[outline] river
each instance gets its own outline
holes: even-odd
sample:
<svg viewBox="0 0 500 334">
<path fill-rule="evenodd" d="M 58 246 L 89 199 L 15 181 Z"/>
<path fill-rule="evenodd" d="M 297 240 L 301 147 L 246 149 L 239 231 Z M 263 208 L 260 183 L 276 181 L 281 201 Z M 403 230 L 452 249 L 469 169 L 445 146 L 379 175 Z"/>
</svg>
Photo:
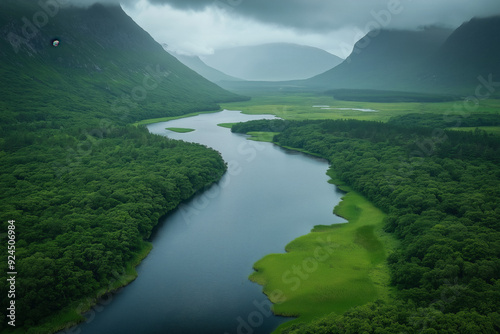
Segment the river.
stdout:
<svg viewBox="0 0 500 334">
<path fill-rule="evenodd" d="M 218 150 L 229 165 L 228 171 L 219 182 L 182 205 L 161 222 L 152 239 L 153 249 L 146 259 L 137 267 L 138 278 L 106 301 L 100 303 L 86 315 L 88 321 L 72 329 L 71 333 L 96 334 L 198 334 L 269 333 L 288 319 L 271 315 L 269 311 L 270 303 L 262 291 L 262 287 L 248 280 L 253 264 L 267 254 L 284 252 L 285 245 L 294 239 L 309 232 L 314 225 L 328 225 L 345 221 L 331 213 L 343 195 L 327 180 L 327 161 L 284 149 L 272 144 L 247 140 L 245 136 L 231 133 L 229 129 L 216 126 L 220 123 L 236 122 L 273 117 L 244 115 L 239 112 L 225 110 L 221 112 L 148 125 L 150 132 L 171 138 L 200 143 Z M 180 134 L 165 129 L 169 127 L 192 128 L 194 132 Z"/>
</svg>

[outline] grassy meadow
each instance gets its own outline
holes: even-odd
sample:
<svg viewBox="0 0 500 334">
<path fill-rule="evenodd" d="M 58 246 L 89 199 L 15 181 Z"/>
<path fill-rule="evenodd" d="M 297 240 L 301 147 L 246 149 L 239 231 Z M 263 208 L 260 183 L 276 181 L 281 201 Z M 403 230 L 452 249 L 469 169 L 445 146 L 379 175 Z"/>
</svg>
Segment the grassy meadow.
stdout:
<svg viewBox="0 0 500 334">
<path fill-rule="evenodd" d="M 273 311 L 278 315 L 299 317 L 295 320 L 283 324 L 276 332 L 299 322 L 308 322 L 314 319 L 334 312 L 340 314 L 356 306 L 380 299 L 389 300 L 391 292 L 389 285 L 389 270 L 385 261 L 387 255 L 397 242 L 393 238 L 382 231 L 385 214 L 362 196 L 343 185 L 342 189 L 348 191 L 334 211 L 338 215 L 347 219 L 348 223 L 325 226 L 316 226 L 310 234 L 298 238 L 287 245 L 285 254 L 270 254 L 254 264 L 255 272 L 250 276 L 251 280 L 264 286 L 264 292 L 274 304 Z"/>
<path fill-rule="evenodd" d="M 278 133 L 276 132 L 249 132 L 246 134 L 250 135 L 249 140 L 259 141 L 266 142 L 273 142 L 273 137 Z"/>
<path fill-rule="evenodd" d="M 237 124 L 235 123 L 221 123 L 217 125 L 220 127 L 227 128 L 231 129 L 234 124 Z"/>
<path fill-rule="evenodd" d="M 195 129 L 187 128 L 180 128 L 170 127 L 165 129 L 167 129 L 167 130 L 179 133 L 187 133 L 195 131 Z"/>
<path fill-rule="evenodd" d="M 263 95 L 254 97 L 249 101 L 221 104 L 224 109 L 239 110 L 247 114 L 271 114 L 287 120 L 326 119 L 351 119 L 386 122 L 392 117 L 415 113 L 427 114 L 450 115 L 457 115 L 466 117 L 471 107 L 464 103 L 465 99 L 461 100 L 445 102 L 388 102 L 387 103 L 335 100 L 332 96 L 309 94 L 283 94 L 281 95 Z M 500 100 L 489 99 L 491 100 L 481 100 L 473 112 L 492 114 L 498 114 L 500 109 Z M 360 109 L 373 111 L 362 111 Z"/>
<path fill-rule="evenodd" d="M 201 114 L 204 114 L 215 113 L 221 110 L 216 110 L 218 111 L 212 111 L 196 112 L 178 116 L 165 117 L 159 118 L 155 118 L 142 120 L 133 124 L 133 126 L 145 126 L 151 124 L 162 122 L 165 122 L 178 119 L 197 116 Z"/>
</svg>

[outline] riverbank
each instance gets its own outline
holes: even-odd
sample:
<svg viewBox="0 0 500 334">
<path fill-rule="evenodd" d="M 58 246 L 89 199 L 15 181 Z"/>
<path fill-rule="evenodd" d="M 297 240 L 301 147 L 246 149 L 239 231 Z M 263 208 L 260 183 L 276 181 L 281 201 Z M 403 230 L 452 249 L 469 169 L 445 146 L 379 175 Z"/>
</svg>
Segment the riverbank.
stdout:
<svg viewBox="0 0 500 334">
<path fill-rule="evenodd" d="M 187 133 L 195 131 L 195 129 L 187 128 L 166 128 L 167 130 L 172 131 L 178 133 Z"/>
<path fill-rule="evenodd" d="M 136 268 L 149 253 L 154 246 L 144 238 L 149 238 L 149 233 L 143 233 L 133 240 L 134 248 L 127 253 L 127 257 L 119 265 L 105 267 L 113 269 L 101 270 L 106 272 L 106 278 L 86 290 L 80 290 L 79 298 L 69 298 L 63 309 L 48 308 L 51 312 L 45 317 L 36 326 L 29 323 L 22 327 L 1 329 L 1 333 L 54 333 L 60 331 L 64 333 L 73 333 L 79 331 L 79 328 L 69 328 L 78 324 L 92 319 L 106 307 L 120 289 L 134 281 L 138 276 Z M 184 182 L 191 187 L 184 189 L 184 194 L 177 196 L 169 196 L 158 192 L 157 203 L 164 199 L 164 204 L 161 208 L 157 205 L 150 205 L 151 210 L 136 219 L 143 221 L 145 231 L 147 223 L 151 226 L 157 225 L 161 222 L 158 218 L 169 212 L 182 203 L 189 197 L 191 198 L 215 182 L 219 181 L 227 169 L 223 164 L 223 160 L 217 152 L 213 151 L 208 157 L 220 168 L 218 169 L 195 165 L 199 158 L 192 159 L 194 171 L 205 171 L 211 175 L 198 179 L 196 184 Z M 110 221 L 119 225 L 121 216 L 114 214 L 109 214 Z M 182 151 L 178 156 L 183 157 L 191 152 L 187 149 Z M 191 148 L 189 144 L 178 142 L 184 148 Z M 162 150 L 164 156 L 167 151 L 164 147 L 158 145 Z M 164 180 L 164 175 L 158 179 L 159 183 Z M 193 145 L 198 151 L 205 152 L 205 148 L 198 149 Z M 177 153 L 173 148 L 170 152 Z M 149 148 L 145 145 L 141 149 Z M 120 197 L 121 201 L 127 197 Z M 142 199 L 134 201 L 139 203 Z M 154 166 L 155 160 L 151 159 Z M 153 198 L 149 203 L 154 203 Z M 132 210 L 134 206 L 128 206 Z M 128 231 L 124 228 L 124 234 Z M 148 170 L 144 169 L 146 175 Z M 160 156 L 156 153 L 155 157 Z M 175 190 L 174 186 L 170 189 Z M 159 142 L 164 140 L 156 140 Z M 151 135 L 152 138 L 157 138 Z"/>
<path fill-rule="evenodd" d="M 263 286 L 263 291 L 274 304 L 273 311 L 276 315 L 298 317 L 280 326 L 274 333 L 280 333 L 284 329 L 299 323 L 308 322 L 332 313 L 341 314 L 354 307 L 378 300 L 390 301 L 393 289 L 389 285 L 390 279 L 388 266 L 386 261 L 387 257 L 397 245 L 397 241 L 383 230 L 385 214 L 364 197 L 336 178 L 334 171 L 331 167 L 328 173 L 331 182 L 346 194 L 332 212 L 348 221 L 346 223 L 327 226 L 317 226 L 308 234 L 298 238 L 286 245 L 284 254 L 269 254 L 254 264 L 254 273 L 249 276 L 250 280 Z M 269 136 L 258 135 L 248 139 L 262 139 L 269 142 Z"/>
<path fill-rule="evenodd" d="M 45 334 L 58 333 L 63 334 L 75 332 L 71 328 L 87 320 L 84 314 L 88 312 L 93 313 L 98 312 L 101 308 L 110 303 L 116 293 L 122 288 L 134 281 L 138 275 L 136 268 L 147 256 L 153 248 L 152 243 L 144 241 L 140 250 L 133 259 L 128 262 L 126 267 L 123 272 L 114 274 L 115 279 L 110 282 L 108 286 L 100 290 L 93 296 L 87 297 L 75 302 L 71 305 L 50 317 L 40 326 L 30 328 L 29 333 Z M 26 328 L 19 328 L 8 333 L 21 334 L 26 333 Z"/>
<path fill-rule="evenodd" d="M 168 117 L 149 119 L 144 120 L 131 124 L 136 127 L 139 126 L 145 126 L 151 124 L 170 121 L 185 118 L 197 116 L 203 114 L 209 114 L 216 113 L 222 111 L 222 109 L 218 109 L 220 110 L 208 111 L 196 112 L 178 116 Z"/>
<path fill-rule="evenodd" d="M 348 220 L 345 224 L 315 227 L 309 234 L 296 239 L 287 245 L 285 254 L 271 254 L 258 261 L 254 266 L 255 272 L 250 276 L 251 280 L 264 286 L 264 292 L 274 304 L 274 314 L 285 316 L 295 316 L 299 318 L 284 324 L 277 329 L 276 333 L 287 327 L 300 322 L 308 322 L 316 318 L 333 313 L 341 314 L 353 307 L 380 299 L 388 301 L 392 290 L 389 286 L 389 270 L 385 260 L 395 241 L 382 230 L 385 214 L 358 193 L 346 186 L 342 189 L 348 191 L 339 205 L 335 208 L 334 213 Z"/>
</svg>

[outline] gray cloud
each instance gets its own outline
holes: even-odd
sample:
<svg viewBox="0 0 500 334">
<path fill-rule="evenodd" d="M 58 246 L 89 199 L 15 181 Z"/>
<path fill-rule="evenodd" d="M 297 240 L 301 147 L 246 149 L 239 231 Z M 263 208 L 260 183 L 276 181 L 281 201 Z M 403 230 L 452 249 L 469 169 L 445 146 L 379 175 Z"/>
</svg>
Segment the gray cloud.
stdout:
<svg viewBox="0 0 500 334">
<path fill-rule="evenodd" d="M 349 26 L 355 26 L 363 28 L 373 22 L 374 18 L 378 17 L 392 27 L 399 28 L 415 28 L 419 26 L 438 24 L 453 27 L 476 16 L 489 16 L 500 13 L 500 0 L 421 0 L 416 1 L 408 0 L 358 0 L 354 1 L 344 0 L 148 0 L 153 4 L 168 4 L 176 8 L 202 11 L 208 7 L 217 7 L 225 9 L 233 14 L 250 18 L 264 23 L 277 25 L 301 30 L 316 31 L 334 30 Z M 398 13 L 389 17 L 377 14 L 386 14 L 390 8 L 396 8 Z"/>
<path fill-rule="evenodd" d="M 85 7 L 90 6 L 96 3 L 107 4 L 119 5 L 120 4 L 128 4 L 126 5 L 132 4 L 136 1 L 132 0 L 69 0 L 65 2 L 66 4 L 77 6 L 83 6 Z M 61 3 L 64 1 L 60 1 Z"/>
</svg>

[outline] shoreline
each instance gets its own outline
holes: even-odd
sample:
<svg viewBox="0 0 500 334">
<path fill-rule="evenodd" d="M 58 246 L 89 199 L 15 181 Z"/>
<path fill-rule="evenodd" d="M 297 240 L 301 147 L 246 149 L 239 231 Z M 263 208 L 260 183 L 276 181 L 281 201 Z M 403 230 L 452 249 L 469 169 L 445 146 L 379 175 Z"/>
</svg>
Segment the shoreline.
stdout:
<svg viewBox="0 0 500 334">
<path fill-rule="evenodd" d="M 73 303 L 50 317 L 40 325 L 29 329 L 29 330 L 37 333 L 60 334 L 73 333 L 76 326 L 88 320 L 83 316 L 90 311 L 103 300 L 103 296 L 110 295 L 102 305 L 106 305 L 112 300 L 112 296 L 118 293 L 122 289 L 134 281 L 138 276 L 136 268 L 148 255 L 153 248 L 152 242 L 143 241 L 141 250 L 130 261 L 124 269 L 124 272 L 115 276 L 116 279 L 111 281 L 107 288 L 103 288 L 97 291 L 94 295 L 85 297 Z M 9 333 L 19 334 L 24 333 L 26 328 L 17 328 Z"/>
<path fill-rule="evenodd" d="M 219 179 L 197 190 L 187 199 L 178 203 L 175 208 L 161 215 L 149 236 L 141 241 L 141 248 L 127 264 L 122 273 L 114 273 L 109 285 L 98 290 L 92 296 L 87 296 L 75 301 L 70 305 L 54 314 L 46 318 L 47 320 L 34 327 L 28 328 L 35 333 L 60 334 L 64 334 L 75 333 L 75 326 L 79 325 L 87 320 L 84 315 L 91 311 L 103 301 L 103 306 L 110 303 L 113 295 L 117 294 L 122 289 L 134 281 L 139 276 L 136 269 L 149 254 L 153 248 L 153 244 L 151 238 L 155 229 L 159 226 L 163 218 L 175 210 L 183 203 L 189 200 L 212 185 L 218 182 L 227 171 L 227 169 Z M 202 114 L 208 114 L 220 112 L 221 110 L 215 111 L 207 111 L 197 112 L 180 116 L 146 120 L 135 123 L 133 126 L 152 124 L 176 119 L 192 117 Z M 2 333 L 20 334 L 25 333 L 27 329 L 25 327 L 4 330 Z M 104 300 L 105 295 L 111 295 L 110 300 Z"/>
<path fill-rule="evenodd" d="M 273 312 L 276 316 L 291 317 L 297 317 L 279 326 L 273 333 L 278 334 L 284 329 L 300 323 L 305 323 L 332 313 L 342 314 L 350 308 L 380 299 L 387 301 L 392 299 L 393 288 L 389 284 L 389 269 L 386 261 L 387 257 L 396 247 L 397 241 L 383 230 L 385 214 L 363 196 L 338 179 L 331 165 L 326 174 L 330 177 L 328 181 L 344 193 L 341 200 L 333 209 L 333 214 L 347 220 L 347 222 L 325 226 L 321 225 L 316 226 L 307 234 L 297 238 L 285 246 L 286 253 L 268 254 L 254 264 L 254 272 L 249 276 L 249 280 L 262 286 L 263 292 L 273 304 Z M 318 249 L 330 251 L 330 257 L 325 260 L 317 256 Z M 305 151 L 282 146 L 277 143 L 273 143 L 278 146 L 324 159 L 324 157 Z M 315 295 L 314 291 L 322 291 L 321 296 Z M 302 262 L 302 272 L 296 270 Z M 350 283 L 361 280 L 363 283 Z M 316 264 L 310 260 L 315 258 Z M 284 292 L 277 295 L 277 291 Z"/>
<path fill-rule="evenodd" d="M 179 119 L 193 117 L 203 114 L 210 114 L 220 112 L 224 110 L 225 109 L 219 109 L 219 110 L 195 112 L 183 115 L 177 116 L 165 117 L 161 118 L 147 119 L 131 124 L 131 125 L 136 127 L 141 126 L 143 126 L 157 123 L 166 122 Z"/>
</svg>

